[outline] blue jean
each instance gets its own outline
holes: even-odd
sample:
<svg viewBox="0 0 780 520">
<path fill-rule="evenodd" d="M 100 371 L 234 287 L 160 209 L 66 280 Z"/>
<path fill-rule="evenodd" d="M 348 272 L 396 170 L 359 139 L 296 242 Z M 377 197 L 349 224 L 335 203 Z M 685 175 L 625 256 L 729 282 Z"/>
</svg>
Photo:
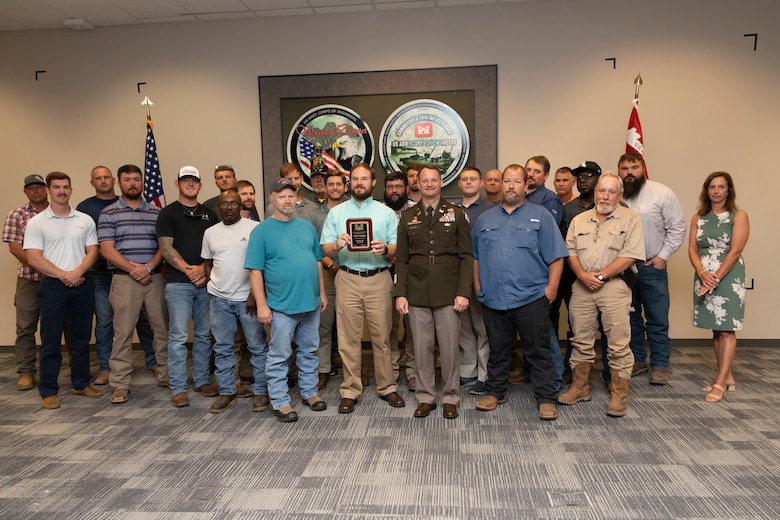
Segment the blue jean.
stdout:
<svg viewBox="0 0 780 520">
<path fill-rule="evenodd" d="M 512 350 L 514 343 L 515 333 L 519 334 L 522 342 L 524 355 L 530 371 L 530 380 L 538 403 L 556 403 L 558 394 L 555 388 L 555 368 L 551 359 L 550 338 L 551 326 L 549 316 L 549 302 L 545 296 L 535 301 L 521 307 L 505 310 L 495 310 L 483 305 L 485 322 L 490 344 L 490 354 L 488 362 L 488 378 L 486 382 L 487 394 L 499 398 L 504 397 L 507 392 Z"/>
<path fill-rule="evenodd" d="M 646 364 L 647 352 L 645 344 L 645 335 L 648 341 L 650 350 L 650 364 L 652 368 L 668 369 L 672 347 L 672 343 L 668 333 L 670 301 L 668 285 L 668 274 L 666 269 L 659 270 L 652 266 L 637 264 L 638 271 L 636 282 L 632 290 L 632 305 L 633 309 L 630 314 L 631 332 L 631 338 L 630 347 L 634 356 L 634 364 Z"/>
<path fill-rule="evenodd" d="M 67 287 L 58 280 L 51 278 L 44 278 L 39 282 L 38 295 L 41 328 L 40 373 L 39 394 L 44 398 L 58 394 L 58 378 L 62 363 L 61 340 L 66 321 L 70 323 L 71 365 L 71 382 L 74 389 L 81 390 L 89 386 L 89 353 L 88 349 L 92 330 L 92 319 L 94 304 L 94 282 L 88 276 L 84 283 L 77 287 Z"/>
<path fill-rule="evenodd" d="M 231 395 L 236 393 L 235 369 L 236 359 L 234 348 L 234 338 L 240 321 L 247 345 L 253 370 L 254 382 L 252 389 L 256 395 L 268 395 L 266 372 L 266 367 L 268 348 L 266 342 L 265 329 L 255 316 L 250 316 L 246 311 L 246 301 L 233 301 L 210 295 L 210 317 L 211 331 L 215 341 L 214 348 L 216 369 L 215 375 L 219 389 L 220 395 Z"/>
<path fill-rule="evenodd" d="M 109 295 L 112 277 L 111 272 L 91 272 L 90 276 L 94 279 L 95 287 L 94 304 L 95 326 L 94 330 L 95 340 L 95 348 L 99 364 L 99 372 L 110 372 L 109 362 L 113 340 L 113 310 L 109 301 Z M 157 365 L 153 345 L 153 332 L 143 309 L 136 327 L 136 331 L 145 357 L 145 366 L 151 370 Z"/>
<path fill-rule="evenodd" d="M 188 338 L 189 324 L 191 317 L 193 322 L 194 335 L 192 351 L 193 365 L 193 378 L 196 388 L 209 382 L 209 366 L 211 347 L 209 311 L 209 296 L 205 287 L 199 288 L 190 283 L 168 283 L 165 289 L 169 318 L 168 355 L 168 371 L 172 395 L 187 391 L 187 349 L 186 342 Z"/>
<path fill-rule="evenodd" d="M 268 391 L 273 409 L 277 410 L 290 404 L 287 381 L 288 369 L 288 361 L 292 354 L 291 342 L 294 335 L 296 339 L 297 351 L 296 362 L 298 369 L 298 383 L 302 399 L 305 400 L 317 394 L 318 370 L 319 360 L 318 356 L 320 312 L 318 308 L 309 312 L 290 315 L 272 310 L 271 335 L 266 366 L 266 372 L 268 384 Z"/>
</svg>

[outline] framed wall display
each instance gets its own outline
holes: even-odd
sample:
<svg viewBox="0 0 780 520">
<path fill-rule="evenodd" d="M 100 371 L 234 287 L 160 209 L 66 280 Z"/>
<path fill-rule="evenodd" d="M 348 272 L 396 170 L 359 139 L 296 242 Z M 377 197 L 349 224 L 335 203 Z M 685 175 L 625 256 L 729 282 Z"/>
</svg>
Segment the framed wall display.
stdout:
<svg viewBox="0 0 780 520">
<path fill-rule="evenodd" d="M 458 194 L 457 187 L 453 182 L 464 166 L 472 164 L 485 171 L 497 165 L 497 65 L 430 69 L 259 77 L 261 136 L 264 186 L 269 187 L 278 176 L 279 167 L 285 162 L 294 162 L 302 168 L 305 186 L 309 187 L 309 174 L 313 169 L 348 171 L 355 163 L 364 162 L 371 164 L 378 181 L 373 196 L 381 198 L 384 174 L 389 171 L 402 170 L 410 163 L 434 163 L 442 170 L 446 195 Z"/>
</svg>

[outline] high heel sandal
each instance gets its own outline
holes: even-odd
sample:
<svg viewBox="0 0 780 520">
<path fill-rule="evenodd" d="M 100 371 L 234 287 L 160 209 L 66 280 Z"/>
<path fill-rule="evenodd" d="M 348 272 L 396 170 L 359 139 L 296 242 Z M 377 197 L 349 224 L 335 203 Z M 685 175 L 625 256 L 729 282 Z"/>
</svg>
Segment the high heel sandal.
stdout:
<svg viewBox="0 0 780 520">
<path fill-rule="evenodd" d="M 712 383 L 712 391 L 705 396 L 705 401 L 710 402 L 717 402 L 721 401 L 724 397 L 726 392 L 726 387 L 718 384 Z"/>
<path fill-rule="evenodd" d="M 725 383 L 726 391 L 727 391 L 731 392 L 736 391 L 736 385 L 735 381 L 730 383 Z M 701 391 L 704 392 L 708 393 L 712 391 L 712 386 L 714 385 L 707 385 L 703 387 L 702 386 Z"/>
</svg>

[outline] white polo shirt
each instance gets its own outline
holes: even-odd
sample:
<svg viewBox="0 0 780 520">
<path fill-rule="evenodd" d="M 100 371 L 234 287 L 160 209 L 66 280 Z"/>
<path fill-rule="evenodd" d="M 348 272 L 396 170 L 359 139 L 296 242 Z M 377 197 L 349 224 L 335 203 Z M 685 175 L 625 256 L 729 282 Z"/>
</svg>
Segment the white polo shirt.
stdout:
<svg viewBox="0 0 780 520">
<path fill-rule="evenodd" d="M 59 268 L 65 271 L 70 271 L 78 267 L 86 255 L 86 246 L 98 245 L 97 232 L 94 220 L 88 215 L 70 207 L 70 214 L 64 218 L 55 215 L 50 205 L 45 211 L 35 216 L 28 222 L 24 238 L 23 249 L 37 249 L 42 251 L 42 256 Z"/>
</svg>

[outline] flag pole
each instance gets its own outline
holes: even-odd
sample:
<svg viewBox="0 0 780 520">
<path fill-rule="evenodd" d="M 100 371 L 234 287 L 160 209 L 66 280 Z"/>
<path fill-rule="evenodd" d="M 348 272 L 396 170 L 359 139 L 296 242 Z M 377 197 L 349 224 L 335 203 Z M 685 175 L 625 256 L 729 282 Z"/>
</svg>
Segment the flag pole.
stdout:
<svg viewBox="0 0 780 520">
<path fill-rule="evenodd" d="M 634 101 L 633 103 L 635 107 L 638 105 L 639 101 L 639 95 L 640 87 L 642 86 L 643 82 L 641 75 L 640 71 L 634 81 L 635 88 Z"/>
<path fill-rule="evenodd" d="M 147 121 L 151 121 L 150 110 L 150 106 L 153 106 L 154 104 L 149 98 L 148 96 L 145 96 L 143 102 L 142 100 L 141 105 L 145 107 L 146 111 L 146 117 Z"/>
<path fill-rule="evenodd" d="M 144 199 L 160 208 L 165 207 L 165 200 L 162 176 L 160 171 L 155 138 L 153 134 L 153 124 L 149 108 L 155 104 L 146 95 L 140 104 L 146 108 L 146 120 L 147 132 L 144 165 L 144 188 L 143 195 Z"/>
</svg>

